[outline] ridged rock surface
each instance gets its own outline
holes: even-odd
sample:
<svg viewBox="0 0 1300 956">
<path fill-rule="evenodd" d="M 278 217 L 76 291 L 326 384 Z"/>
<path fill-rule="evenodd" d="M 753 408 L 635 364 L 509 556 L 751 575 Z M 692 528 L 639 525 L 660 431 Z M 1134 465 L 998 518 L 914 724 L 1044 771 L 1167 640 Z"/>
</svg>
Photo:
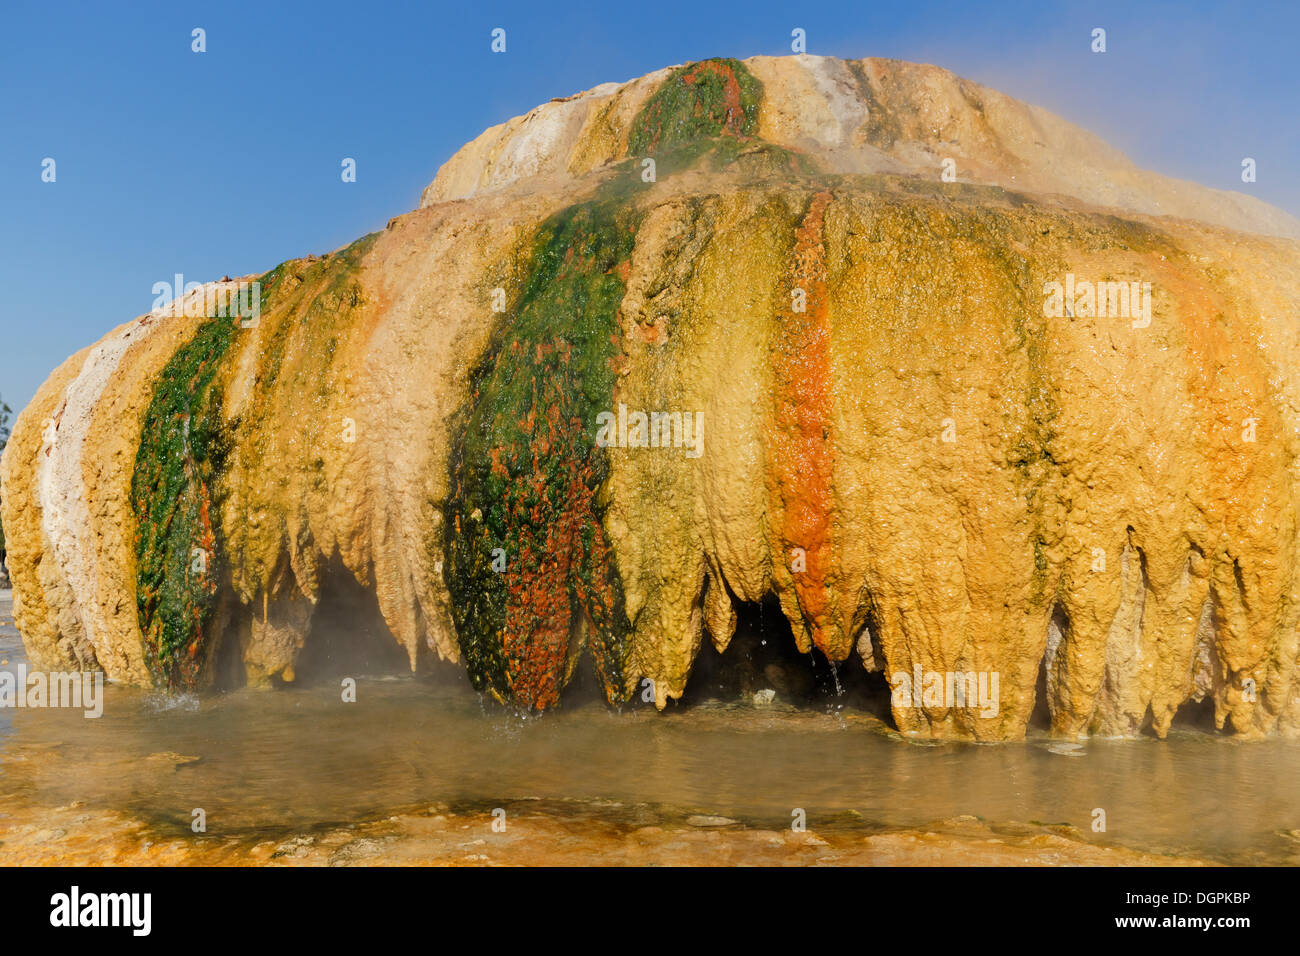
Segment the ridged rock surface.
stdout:
<svg viewBox="0 0 1300 956">
<path fill-rule="evenodd" d="M 66 360 L 19 417 L 0 469 L 15 618 L 35 664 L 50 669 L 101 667 L 112 680 L 181 688 L 292 679 L 320 598 L 346 573 L 368 590 L 413 668 L 459 661 L 476 687 L 524 707 L 553 707 L 578 666 L 593 666 L 611 702 L 652 687 L 657 704 L 682 695 L 703 639 L 726 648 L 741 604 L 776 594 L 800 649 L 886 674 L 997 673 L 1000 702 L 995 715 L 945 699 L 893 702 L 903 731 L 994 740 L 1021 736 L 1042 694 L 1056 734 L 1164 734 L 1181 705 L 1211 698 L 1218 724 L 1243 734 L 1299 733 L 1300 221 L 1256 200 L 1144 173 L 1096 138 L 1049 114 L 928 65 L 804 57 L 704 61 L 548 103 L 473 140 L 443 167 L 415 211 L 330 256 L 289 261 L 261 277 L 261 321 L 143 315 Z M 1076 303 L 1053 311 L 1047 291 L 1074 282 L 1150 283 L 1150 322 Z M 636 447 L 638 413 L 668 412 L 674 447 Z"/>
</svg>

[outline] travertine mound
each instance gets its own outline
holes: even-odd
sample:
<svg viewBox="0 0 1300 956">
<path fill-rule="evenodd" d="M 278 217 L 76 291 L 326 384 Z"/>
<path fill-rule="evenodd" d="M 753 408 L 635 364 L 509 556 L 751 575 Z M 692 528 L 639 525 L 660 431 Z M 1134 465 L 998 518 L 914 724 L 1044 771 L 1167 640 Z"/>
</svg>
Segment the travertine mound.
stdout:
<svg viewBox="0 0 1300 956">
<path fill-rule="evenodd" d="M 45 668 L 101 667 L 113 680 L 201 688 L 223 679 L 233 663 L 251 683 L 292 678 L 319 600 L 342 568 L 368 589 L 414 669 L 438 659 L 462 662 L 475 686 L 526 707 L 554 706 L 581 660 L 590 659 L 611 702 L 649 688 L 660 705 L 682 694 L 703 638 L 725 649 L 741 604 L 776 594 L 800 649 L 884 672 L 895 688 L 893 717 L 903 731 L 994 740 L 1021 736 L 1038 700 L 1061 735 L 1165 733 L 1182 704 L 1212 698 L 1218 724 L 1250 735 L 1300 730 L 1297 572 L 1300 416 L 1300 222 L 1258 201 L 1144 173 L 1095 138 L 1048 114 L 930 66 L 803 57 L 703 61 L 550 103 L 481 135 L 445 164 L 415 211 L 328 257 L 288 261 L 260 278 L 259 321 L 143 315 L 63 363 L 18 419 L 0 471 L 16 616 L 33 660 Z M 997 689 L 996 701 L 954 698 L 962 678 Z"/>
</svg>

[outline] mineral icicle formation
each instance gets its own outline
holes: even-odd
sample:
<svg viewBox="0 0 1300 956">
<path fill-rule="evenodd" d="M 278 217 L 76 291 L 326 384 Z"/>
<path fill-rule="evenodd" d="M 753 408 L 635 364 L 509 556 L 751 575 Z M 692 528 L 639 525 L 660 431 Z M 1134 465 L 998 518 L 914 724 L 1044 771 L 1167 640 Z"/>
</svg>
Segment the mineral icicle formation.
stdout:
<svg viewBox="0 0 1300 956">
<path fill-rule="evenodd" d="M 321 598 L 347 574 L 369 591 L 412 668 L 459 661 L 476 688 L 523 707 L 554 707 L 579 666 L 591 666 L 611 703 L 650 687 L 659 706 L 683 694 L 703 639 L 726 649 L 741 605 L 775 596 L 800 650 L 884 673 L 894 688 L 893 719 L 904 732 L 994 740 L 1021 737 L 1037 703 L 1058 735 L 1166 733 L 1180 706 L 1211 699 L 1218 725 L 1243 734 L 1300 733 L 1298 531 L 1300 403 L 1300 222 L 1263 203 L 1142 172 L 1099 140 L 1053 116 L 929 65 L 802 57 L 703 61 L 551 102 L 477 137 L 442 167 L 417 209 L 340 251 L 202 288 L 196 318 L 152 313 L 121 326 L 56 369 L 17 422 L 0 471 L 15 617 L 35 665 L 52 670 L 100 668 L 113 680 L 183 689 L 292 679 Z M 209 296 L 257 282 L 259 314 L 252 323 L 206 310 Z M 967 679 L 997 690 L 993 707 L 956 695 Z"/>
</svg>

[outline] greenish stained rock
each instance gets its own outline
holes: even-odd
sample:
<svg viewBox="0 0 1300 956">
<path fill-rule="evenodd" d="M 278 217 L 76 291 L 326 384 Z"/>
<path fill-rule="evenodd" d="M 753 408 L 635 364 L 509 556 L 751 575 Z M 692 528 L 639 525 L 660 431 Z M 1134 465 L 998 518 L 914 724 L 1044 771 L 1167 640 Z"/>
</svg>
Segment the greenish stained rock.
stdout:
<svg viewBox="0 0 1300 956">
<path fill-rule="evenodd" d="M 452 461 L 451 534 L 447 542 L 448 578 L 459 641 L 473 685 L 504 701 L 541 709 L 555 704 L 572 670 L 582 634 L 610 700 L 624 699 L 629 626 L 612 552 L 601 524 L 596 492 L 608 473 L 607 452 L 595 444 L 595 415 L 611 407 L 620 351 L 618 315 L 637 219 L 627 206 L 608 199 L 571 207 L 553 217 L 539 231 L 532 254 L 532 269 L 515 310 L 475 375 L 470 410 Z"/>
</svg>

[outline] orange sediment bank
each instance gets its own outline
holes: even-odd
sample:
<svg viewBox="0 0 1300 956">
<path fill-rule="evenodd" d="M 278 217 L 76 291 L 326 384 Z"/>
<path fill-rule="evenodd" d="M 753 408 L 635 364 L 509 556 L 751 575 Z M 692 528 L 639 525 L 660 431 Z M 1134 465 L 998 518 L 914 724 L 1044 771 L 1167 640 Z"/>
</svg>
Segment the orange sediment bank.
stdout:
<svg viewBox="0 0 1300 956">
<path fill-rule="evenodd" d="M 186 825 L 159 825 L 116 811 L 91 809 L 76 803 L 56 808 L 21 809 L 0 807 L 0 865 L 15 866 L 410 866 L 631 865 L 729 866 L 739 864 L 769 866 L 837 865 L 842 866 L 1213 866 L 1193 857 L 1168 856 L 1103 844 L 1068 826 L 987 822 L 965 815 L 914 828 L 881 828 L 842 822 L 802 831 L 746 823 L 730 818 L 641 807 L 607 807 L 518 801 L 505 805 L 505 830 L 494 829 L 493 811 L 454 809 L 444 804 L 401 809 L 379 819 L 277 832 L 240 834 L 192 833 Z"/>
</svg>

